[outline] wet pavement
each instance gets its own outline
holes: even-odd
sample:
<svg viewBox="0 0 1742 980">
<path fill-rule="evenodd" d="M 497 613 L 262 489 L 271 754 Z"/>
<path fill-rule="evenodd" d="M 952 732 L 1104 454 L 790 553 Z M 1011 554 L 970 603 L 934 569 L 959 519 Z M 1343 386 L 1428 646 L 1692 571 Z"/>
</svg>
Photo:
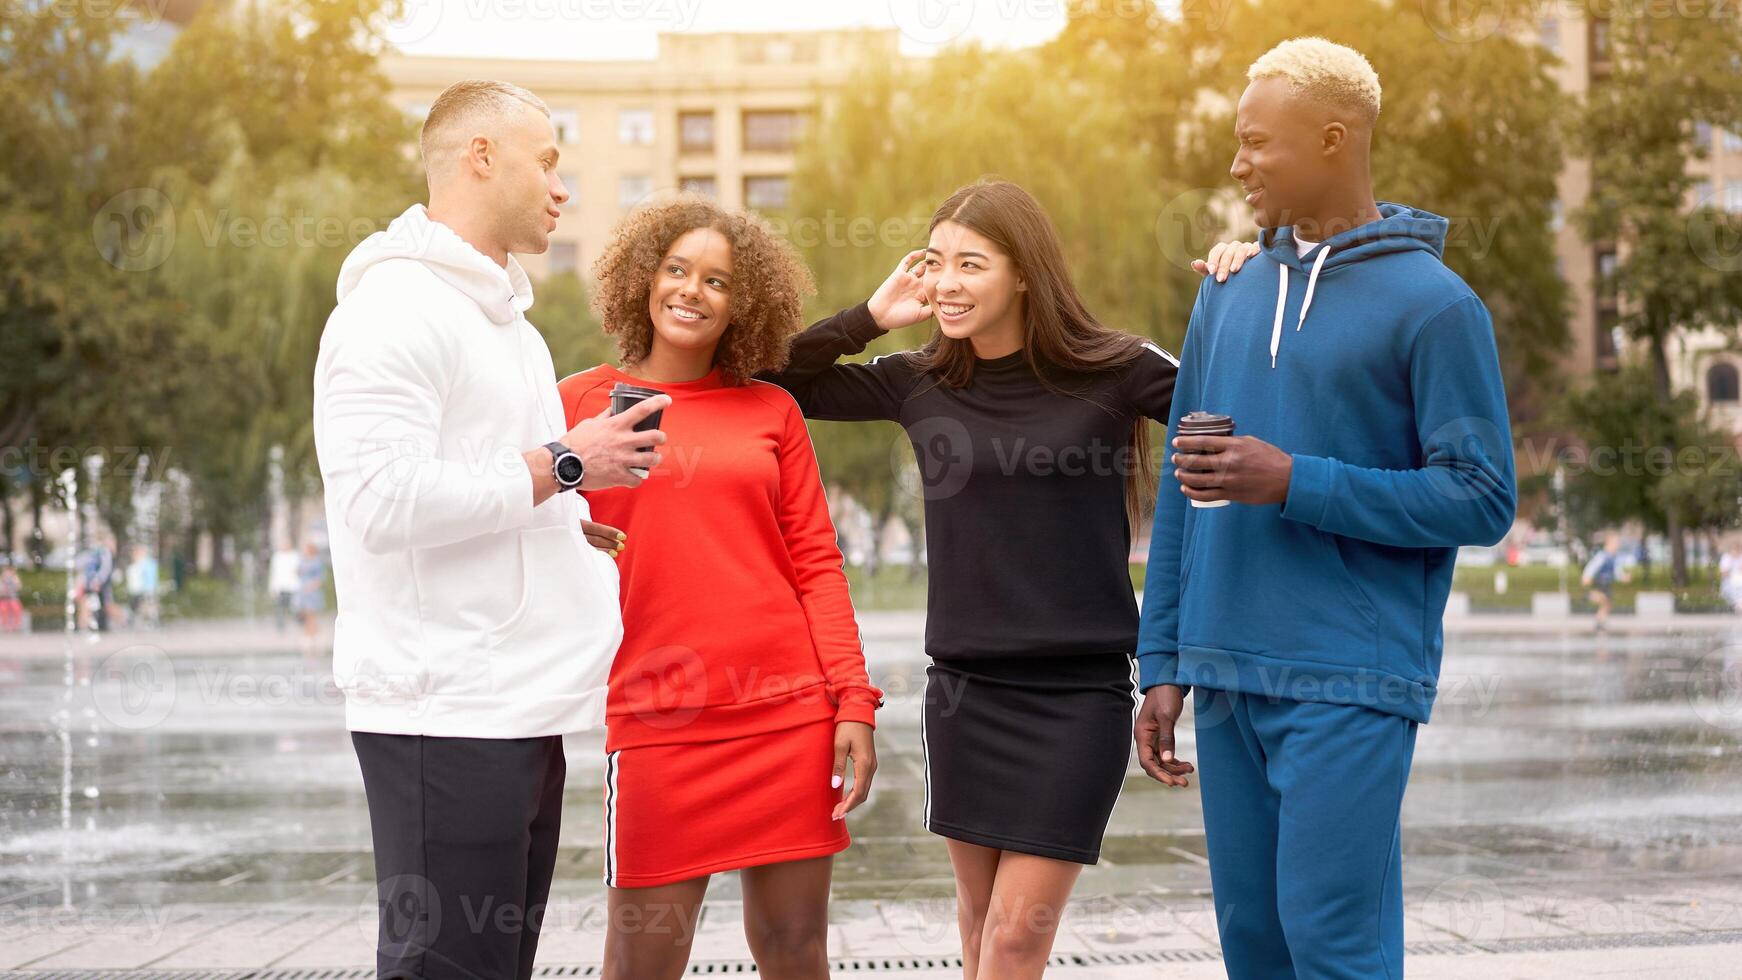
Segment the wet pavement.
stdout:
<svg viewBox="0 0 1742 980">
<path fill-rule="evenodd" d="M 368 964 L 374 902 L 366 809 L 358 772 L 322 653 L 302 650 L 297 638 L 236 628 L 112 637 L 95 646 L 0 637 L 0 969 L 358 966 Z M 1742 975 L 1742 967 L 1709 972 L 1696 964 L 1739 961 L 1742 922 L 1742 631 L 1713 621 L 1597 636 L 1575 623 L 1558 632 L 1463 630 L 1448 636 L 1445 676 L 1434 722 L 1422 731 L 1405 811 L 1405 869 L 1413 975 L 1647 975 L 1607 948 L 1661 948 L 1651 963 L 1684 976 Z M 837 860 L 832 953 L 842 957 L 935 957 L 942 977 L 957 946 L 944 845 L 919 827 L 923 768 L 917 728 L 924 667 L 916 615 L 867 613 L 865 635 L 874 680 L 888 693 L 878 732 L 881 768 L 871 800 L 850 819 L 855 845 Z M 1132 764 L 1099 864 L 1084 873 L 1057 950 L 1084 958 L 1071 976 L 1219 976 L 1198 794 L 1152 785 Z M 571 737 L 561 856 L 541 964 L 597 963 L 602 937 L 600 735 Z M 697 960 L 743 961 L 736 876 L 717 876 L 695 949 Z M 1494 973 L 1507 956 L 1526 966 Z M 1188 725 L 1180 751 L 1194 754 Z"/>
</svg>

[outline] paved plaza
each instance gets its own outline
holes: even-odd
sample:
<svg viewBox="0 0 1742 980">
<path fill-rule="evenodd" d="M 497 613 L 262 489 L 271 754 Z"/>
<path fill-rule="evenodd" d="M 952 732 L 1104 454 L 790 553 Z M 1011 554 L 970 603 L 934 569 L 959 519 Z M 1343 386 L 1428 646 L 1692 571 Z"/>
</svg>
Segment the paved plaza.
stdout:
<svg viewBox="0 0 1742 980">
<path fill-rule="evenodd" d="M 0 637 L 0 970 L 18 976 L 369 977 L 375 901 L 362 785 L 321 648 L 304 649 L 296 637 L 230 623 L 66 643 L 58 636 Z M 1601 637 L 1585 621 L 1479 617 L 1450 623 L 1440 706 L 1421 736 L 1404 818 L 1411 977 L 1713 977 L 1742 973 L 1742 627 L 1732 619 L 1682 616 L 1672 620 L 1623 622 Z M 949 872 L 942 841 L 921 829 L 922 759 L 918 734 L 922 618 L 914 613 L 863 616 L 872 678 L 889 693 L 878 734 L 881 767 L 872 799 L 851 818 L 854 846 L 837 860 L 831 948 L 839 973 L 894 972 L 917 978 L 960 976 Z M 1198 794 L 1153 786 L 1132 763 L 1098 866 L 1085 871 L 1059 936 L 1053 973 L 1079 978 L 1221 977 Z M 552 977 L 596 975 L 605 921 L 600 873 L 602 738 L 569 738 L 564 844 L 540 953 L 541 970 Z M 735 876 L 717 876 L 695 940 L 695 973 L 748 972 Z M 1188 725 L 1181 753 L 1195 755 Z"/>
</svg>

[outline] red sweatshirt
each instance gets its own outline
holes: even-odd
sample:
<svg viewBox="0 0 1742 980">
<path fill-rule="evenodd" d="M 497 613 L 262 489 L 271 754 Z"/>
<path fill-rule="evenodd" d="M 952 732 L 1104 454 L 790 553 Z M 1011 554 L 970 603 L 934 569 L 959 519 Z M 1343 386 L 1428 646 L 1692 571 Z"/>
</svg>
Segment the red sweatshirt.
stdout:
<svg viewBox="0 0 1742 980">
<path fill-rule="evenodd" d="M 783 389 L 767 383 L 727 384 L 718 369 L 694 383 L 652 383 L 602 365 L 558 383 L 569 426 L 609 408 L 609 389 L 618 381 L 660 389 L 674 398 L 660 424 L 670 440 L 661 447 L 663 461 L 640 486 L 587 492 L 593 520 L 624 530 L 628 540 L 619 562 L 624 636 L 609 677 L 607 749 L 731 738 L 783 729 L 823 719 L 872 723 L 882 693 L 870 684 L 850 596 L 812 445 L 798 405 Z"/>
</svg>

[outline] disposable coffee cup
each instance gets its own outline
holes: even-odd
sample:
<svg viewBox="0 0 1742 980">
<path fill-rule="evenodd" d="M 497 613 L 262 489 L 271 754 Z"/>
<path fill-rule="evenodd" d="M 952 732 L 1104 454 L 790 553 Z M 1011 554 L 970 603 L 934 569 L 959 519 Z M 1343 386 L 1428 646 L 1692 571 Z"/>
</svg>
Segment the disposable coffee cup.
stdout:
<svg viewBox="0 0 1742 980">
<path fill-rule="evenodd" d="M 610 411 L 613 416 L 622 413 L 632 406 L 647 399 L 663 394 L 660 390 L 618 382 L 610 391 Z M 650 431 L 659 429 L 663 413 L 663 409 L 652 413 L 634 425 L 634 431 Z M 649 471 L 641 467 L 630 467 L 630 471 L 643 479 L 647 478 Z M 651 452 L 654 446 L 637 447 L 641 452 Z"/>
<path fill-rule="evenodd" d="M 1235 430 L 1234 422 L 1229 416 L 1199 411 L 1195 411 L 1181 417 L 1176 436 L 1232 436 Z M 1190 499 L 1191 506 L 1204 509 L 1221 507 L 1231 503 L 1227 500 L 1205 501 Z M 1213 455 L 1202 451 L 1180 449 L 1180 454 Z"/>
</svg>

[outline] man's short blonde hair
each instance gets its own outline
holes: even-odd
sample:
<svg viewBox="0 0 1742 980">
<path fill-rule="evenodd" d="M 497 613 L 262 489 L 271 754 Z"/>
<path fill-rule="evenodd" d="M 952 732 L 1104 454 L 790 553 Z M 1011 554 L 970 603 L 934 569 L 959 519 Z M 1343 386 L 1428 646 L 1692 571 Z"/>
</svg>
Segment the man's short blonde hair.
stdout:
<svg viewBox="0 0 1742 980">
<path fill-rule="evenodd" d="M 422 127 L 419 149 L 427 170 L 433 156 L 445 151 L 452 141 L 470 138 L 476 127 L 488 120 L 503 118 L 521 105 L 529 105 L 549 117 L 550 111 L 546 103 L 527 89 L 509 83 L 489 80 L 467 80 L 452 84 L 440 94 L 432 105 Z"/>
<path fill-rule="evenodd" d="M 1294 94 L 1349 111 L 1371 126 L 1376 121 L 1381 108 L 1381 89 L 1378 76 L 1366 57 L 1352 48 L 1317 37 L 1301 37 L 1282 42 L 1258 58 L 1248 69 L 1248 79 L 1280 78 L 1285 80 Z"/>
</svg>

